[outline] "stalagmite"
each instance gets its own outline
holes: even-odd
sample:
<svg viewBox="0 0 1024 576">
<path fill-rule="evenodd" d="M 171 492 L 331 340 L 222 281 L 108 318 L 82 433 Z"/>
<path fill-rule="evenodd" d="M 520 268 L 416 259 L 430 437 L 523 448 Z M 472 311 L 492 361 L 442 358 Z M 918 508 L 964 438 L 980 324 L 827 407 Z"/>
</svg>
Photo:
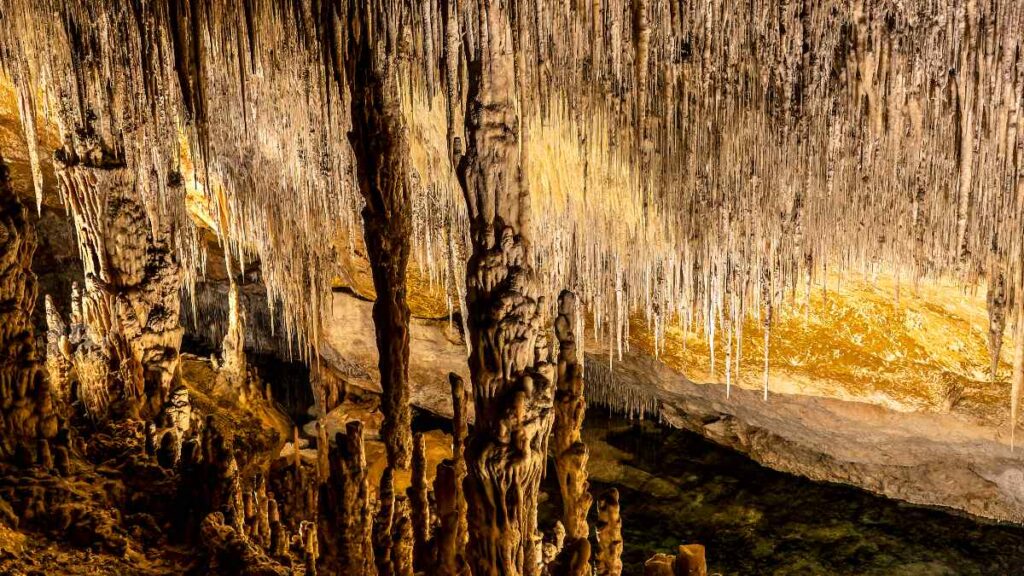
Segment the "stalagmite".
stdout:
<svg viewBox="0 0 1024 576">
<path fill-rule="evenodd" d="M 319 558 L 319 542 L 317 528 L 314 523 L 307 521 L 303 521 L 300 525 L 299 533 L 302 545 L 305 574 L 312 576 L 316 576 L 317 572 L 317 562 Z"/>
<path fill-rule="evenodd" d="M 53 303 L 52 297 L 48 293 L 45 298 L 45 309 L 47 325 L 47 331 L 46 366 L 50 381 L 50 387 L 55 397 L 61 401 L 65 402 L 69 401 L 70 389 L 69 377 L 73 366 L 72 362 L 73 354 L 69 338 L 68 328 Z"/>
<path fill-rule="evenodd" d="M 434 491 L 437 506 L 438 528 L 435 532 L 435 538 L 432 542 L 435 555 L 434 572 L 440 576 L 449 576 L 467 573 L 462 553 L 465 549 L 465 543 L 459 541 L 459 524 L 464 521 L 464 516 L 460 517 L 456 488 L 457 484 L 455 469 L 452 461 L 446 460 L 438 465 L 435 478 Z"/>
<path fill-rule="evenodd" d="M 380 481 L 377 499 L 377 510 L 373 519 L 372 534 L 372 541 L 375 561 L 378 576 L 390 576 L 394 574 L 391 551 L 393 545 L 392 534 L 395 521 L 395 500 L 393 470 L 389 467 L 384 470 Z"/>
<path fill-rule="evenodd" d="M 272 558 L 279 559 L 285 557 L 287 553 L 288 537 L 287 531 L 281 520 L 280 513 L 276 499 L 270 499 L 268 503 L 268 516 L 270 525 L 271 537 L 268 553 Z"/>
<path fill-rule="evenodd" d="M 563 504 L 563 522 L 570 544 L 577 539 L 585 539 L 590 535 L 586 519 L 592 503 L 587 476 L 588 449 L 580 437 L 586 406 L 583 390 L 584 384 L 582 367 L 577 359 L 576 338 L 576 296 L 571 292 L 563 290 L 558 300 L 558 315 L 555 321 L 555 334 L 559 344 L 557 380 L 557 389 L 555 397 L 555 418 L 552 430 L 552 448 Z"/>
<path fill-rule="evenodd" d="M 1010 435 L 1010 442 L 1011 450 L 1013 449 L 1021 399 L 1021 392 L 1024 387 L 1024 324 L 1021 320 L 1024 316 L 1024 298 L 1017 296 L 1016 301 L 1016 313 L 1013 370 L 1011 384 Z"/>
<path fill-rule="evenodd" d="M 391 564 L 394 576 L 414 576 L 414 530 L 410 516 L 409 501 L 404 498 L 396 501 L 395 510 L 395 522 L 392 529 Z"/>
<path fill-rule="evenodd" d="M 435 558 L 434 571 L 441 576 L 451 576 L 468 574 L 465 556 L 467 535 L 467 506 L 462 485 L 466 476 L 466 465 L 463 453 L 467 430 L 467 417 L 466 396 L 464 380 L 453 372 L 449 376 L 452 392 L 453 406 L 452 459 L 443 460 L 437 467 L 433 490 L 435 495 L 438 526 L 434 533 L 434 540 L 431 542 Z"/>
<path fill-rule="evenodd" d="M 346 426 L 346 431 L 338 433 L 331 448 L 330 465 L 330 478 L 320 488 L 319 504 L 320 508 L 318 529 L 322 567 L 327 571 L 360 576 L 373 574 L 374 558 L 372 540 L 373 529 L 366 461 L 363 442 L 363 427 L 360 421 L 351 421 Z"/>
<path fill-rule="evenodd" d="M 597 546 L 596 559 L 596 576 L 620 576 L 623 568 L 621 557 L 623 547 L 622 532 L 622 520 L 620 515 L 619 496 L 617 489 L 613 488 L 598 497 L 598 514 L 596 542 Z"/>
<path fill-rule="evenodd" d="M 468 516 L 467 505 L 464 489 L 464 485 L 467 474 L 467 465 L 465 455 L 466 440 L 468 435 L 468 417 L 467 394 L 464 381 L 458 374 L 450 373 L 449 380 L 453 402 L 452 437 L 452 444 L 454 481 L 452 498 L 454 502 L 453 508 L 457 515 L 457 523 L 455 527 L 454 540 L 461 563 L 465 562 L 465 547 L 468 541 Z"/>
<path fill-rule="evenodd" d="M 467 298 L 469 337 L 473 345 L 469 361 L 476 418 L 465 452 L 467 464 L 466 496 L 469 507 L 469 563 L 475 575 L 530 575 L 538 573 L 537 512 L 539 486 L 545 467 L 548 438 L 553 419 L 552 404 L 554 372 L 542 317 L 544 305 L 537 292 L 538 284 L 531 265 L 529 199 L 522 182 L 512 35 L 509 7 L 498 2 L 478 2 L 476 7 L 481 23 L 489 30 L 471 55 L 468 108 L 466 117 L 467 147 L 457 172 L 468 204 L 473 252 L 467 266 Z"/>
<path fill-rule="evenodd" d="M 414 543 L 414 555 L 417 566 L 429 566 L 431 554 L 427 544 L 431 538 L 431 529 L 432 523 L 427 481 L 425 440 L 422 433 L 416 433 L 413 438 L 412 473 L 411 485 L 408 490 L 409 516 Z"/>
<path fill-rule="evenodd" d="M 582 537 L 571 542 L 567 543 L 556 559 L 549 569 L 549 573 L 555 576 L 589 576 L 591 573 L 590 559 L 591 555 L 591 546 L 589 540 Z"/>
<path fill-rule="evenodd" d="M 201 528 L 203 545 L 211 559 L 206 566 L 208 573 L 219 573 L 244 567 L 247 574 L 260 574 L 268 576 L 287 575 L 290 571 L 272 561 L 259 548 L 248 541 L 225 521 L 224 515 L 218 511 L 210 514 L 203 520 Z M 316 573 L 314 568 L 313 572 L 306 571 L 311 576 Z"/>
</svg>

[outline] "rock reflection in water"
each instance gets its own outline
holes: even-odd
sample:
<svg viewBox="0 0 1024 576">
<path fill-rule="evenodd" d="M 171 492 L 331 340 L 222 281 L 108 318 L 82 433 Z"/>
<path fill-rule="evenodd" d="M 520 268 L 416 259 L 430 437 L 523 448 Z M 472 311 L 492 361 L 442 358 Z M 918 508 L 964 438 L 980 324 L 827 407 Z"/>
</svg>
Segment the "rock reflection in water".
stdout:
<svg viewBox="0 0 1024 576">
<path fill-rule="evenodd" d="M 650 422 L 637 423 L 596 415 L 600 410 L 594 408 L 583 429 L 590 450 L 590 479 L 595 494 L 613 485 L 620 490 L 624 523 L 624 574 L 643 574 L 643 561 L 656 552 L 671 552 L 679 543 L 698 542 L 707 546 L 710 573 L 750 575 L 774 574 L 939 575 L 1015 575 L 1024 569 L 1024 528 L 982 522 L 937 510 L 912 506 L 844 486 L 818 483 L 764 468 L 741 455 L 715 445 L 694 434 L 666 428 Z M 541 510 L 543 526 L 550 524 L 557 515 L 557 491 L 553 474 L 548 474 L 546 492 L 554 496 Z"/>
</svg>

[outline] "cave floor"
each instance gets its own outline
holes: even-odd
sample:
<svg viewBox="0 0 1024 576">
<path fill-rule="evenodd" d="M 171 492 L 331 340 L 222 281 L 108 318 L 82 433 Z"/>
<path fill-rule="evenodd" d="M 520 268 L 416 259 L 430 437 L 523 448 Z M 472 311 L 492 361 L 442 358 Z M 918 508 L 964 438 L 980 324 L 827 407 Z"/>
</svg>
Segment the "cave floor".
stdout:
<svg viewBox="0 0 1024 576">
<path fill-rule="evenodd" d="M 161 468 L 153 457 L 145 456 L 143 423 L 132 420 L 95 424 L 76 418 L 70 473 L 62 476 L 35 466 L 26 469 L 0 462 L 0 552 L 0 576 L 84 575 L 153 576 L 208 573 L 199 561 L 202 555 L 197 543 L 185 544 L 176 527 L 182 511 L 178 495 L 179 474 Z M 286 416 L 260 402 L 251 403 L 247 409 L 215 392 L 216 373 L 208 360 L 185 354 L 182 365 L 183 382 L 188 388 L 192 407 L 204 416 L 212 416 L 220 428 L 230 430 L 237 454 L 247 457 L 238 463 L 243 470 L 259 469 L 279 456 L 285 431 L 290 429 Z M 302 574 L 301 561 L 293 566 L 296 574 Z"/>
</svg>

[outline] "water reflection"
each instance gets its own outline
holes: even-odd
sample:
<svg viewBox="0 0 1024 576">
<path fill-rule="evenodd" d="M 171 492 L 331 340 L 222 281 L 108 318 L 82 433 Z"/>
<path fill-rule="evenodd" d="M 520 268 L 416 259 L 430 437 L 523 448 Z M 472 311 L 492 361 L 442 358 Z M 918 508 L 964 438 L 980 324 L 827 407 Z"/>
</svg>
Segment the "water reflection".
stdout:
<svg viewBox="0 0 1024 576">
<path fill-rule="evenodd" d="M 694 434 L 665 428 L 649 422 L 638 424 L 621 419 L 591 415 L 584 426 L 584 436 L 591 450 L 590 465 L 592 490 L 596 493 L 615 485 L 622 496 L 625 575 L 643 574 L 643 562 L 656 552 L 671 552 L 681 542 L 705 543 L 711 572 L 726 574 L 987 575 L 1024 574 L 1024 528 L 982 522 L 937 510 L 907 505 L 846 486 L 818 483 L 767 469 L 733 451 L 719 447 Z M 548 526 L 557 516 L 557 483 L 550 473 L 544 490 L 553 496 L 541 509 L 542 526 Z"/>
</svg>

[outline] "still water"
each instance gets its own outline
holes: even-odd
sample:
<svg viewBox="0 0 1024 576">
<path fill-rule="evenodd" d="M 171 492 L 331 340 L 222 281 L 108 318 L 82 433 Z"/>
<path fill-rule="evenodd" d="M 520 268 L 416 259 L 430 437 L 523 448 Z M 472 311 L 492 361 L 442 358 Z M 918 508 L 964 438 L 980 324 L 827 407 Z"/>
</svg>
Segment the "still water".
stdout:
<svg viewBox="0 0 1024 576">
<path fill-rule="evenodd" d="M 650 422 L 638 423 L 595 415 L 588 417 L 584 430 L 590 450 L 591 490 L 596 494 L 610 486 L 618 487 L 622 507 L 625 575 L 643 575 L 643 562 L 656 552 L 671 552 L 680 543 L 696 542 L 706 545 L 710 573 L 726 575 L 1024 575 L 1024 528 L 988 523 L 943 511 L 907 505 L 849 487 L 815 482 L 764 468 L 736 452 L 715 445 L 694 434 L 663 427 Z M 541 524 L 548 527 L 558 515 L 557 483 L 549 473 L 544 491 L 555 496 L 541 508 Z M 597 515 L 592 509 L 591 526 Z"/>
</svg>

